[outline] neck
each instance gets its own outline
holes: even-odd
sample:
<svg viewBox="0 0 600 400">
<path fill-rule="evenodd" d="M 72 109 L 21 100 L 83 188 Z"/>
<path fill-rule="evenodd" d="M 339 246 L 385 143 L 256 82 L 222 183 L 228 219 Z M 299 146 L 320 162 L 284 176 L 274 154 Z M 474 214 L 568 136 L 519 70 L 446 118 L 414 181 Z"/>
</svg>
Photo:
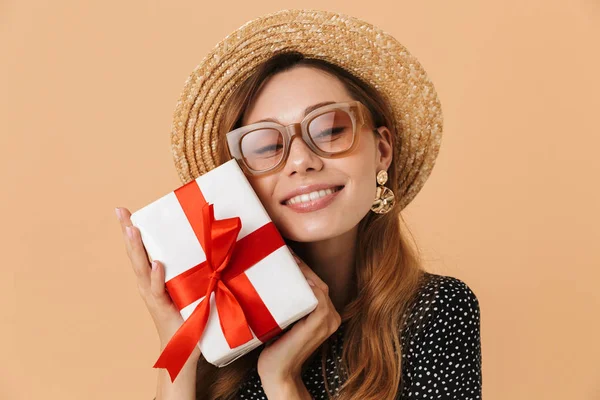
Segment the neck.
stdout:
<svg viewBox="0 0 600 400">
<path fill-rule="evenodd" d="M 342 313 L 347 303 L 352 300 L 352 283 L 354 272 L 355 252 L 356 240 L 358 229 L 358 225 L 351 230 L 339 236 L 323 240 L 312 242 L 292 242 L 290 245 L 301 259 L 320 277 L 329 288 L 329 296 L 338 313 Z"/>
</svg>

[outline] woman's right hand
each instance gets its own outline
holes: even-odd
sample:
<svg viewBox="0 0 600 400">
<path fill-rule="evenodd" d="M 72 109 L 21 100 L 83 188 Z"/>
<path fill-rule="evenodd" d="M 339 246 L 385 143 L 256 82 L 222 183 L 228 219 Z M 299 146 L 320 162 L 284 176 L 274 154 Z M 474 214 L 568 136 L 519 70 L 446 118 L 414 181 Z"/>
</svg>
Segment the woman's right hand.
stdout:
<svg viewBox="0 0 600 400">
<path fill-rule="evenodd" d="M 131 222 L 130 218 L 131 214 L 128 209 L 119 206 L 116 210 L 125 243 L 126 251 L 137 279 L 138 290 L 154 322 L 160 340 L 161 352 L 184 322 L 183 318 L 165 288 L 165 273 L 163 264 L 155 259 L 156 268 L 152 268 L 138 230 Z M 198 357 L 200 353 L 200 349 L 196 346 L 192 355 Z"/>
</svg>

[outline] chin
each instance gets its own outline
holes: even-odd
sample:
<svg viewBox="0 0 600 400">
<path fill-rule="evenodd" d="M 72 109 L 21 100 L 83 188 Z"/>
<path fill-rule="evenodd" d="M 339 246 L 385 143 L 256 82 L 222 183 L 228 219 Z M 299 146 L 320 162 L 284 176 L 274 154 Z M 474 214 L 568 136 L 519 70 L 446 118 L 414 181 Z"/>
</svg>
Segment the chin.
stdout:
<svg viewBox="0 0 600 400">
<path fill-rule="evenodd" d="M 319 220 L 319 223 L 309 224 L 303 224 L 291 221 L 286 221 L 286 223 L 280 225 L 279 229 L 282 235 L 287 239 L 297 242 L 314 242 L 333 238 L 341 235 L 353 227 L 346 227 L 338 223 L 331 221 L 325 223 Z"/>
<path fill-rule="evenodd" d="M 284 237 L 295 242 L 315 242 L 331 238 L 337 236 L 336 234 L 323 231 L 314 232 L 312 231 L 300 231 L 297 229 L 290 231 L 283 231 L 281 232 Z"/>
</svg>

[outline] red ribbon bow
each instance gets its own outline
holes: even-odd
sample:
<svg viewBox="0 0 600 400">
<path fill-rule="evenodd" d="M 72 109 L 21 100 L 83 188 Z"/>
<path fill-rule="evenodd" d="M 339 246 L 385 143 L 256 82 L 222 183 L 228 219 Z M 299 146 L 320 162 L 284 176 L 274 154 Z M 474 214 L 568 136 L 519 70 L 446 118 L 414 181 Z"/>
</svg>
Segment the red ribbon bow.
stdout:
<svg viewBox="0 0 600 400">
<path fill-rule="evenodd" d="M 166 282 L 166 286 L 171 298 L 180 310 L 204 296 L 202 300 L 171 339 L 152 368 L 166 368 L 173 382 L 201 338 L 209 318 L 211 293 L 215 291 L 215 300 L 222 331 L 231 349 L 250 341 L 253 337 L 250 326 L 260 341 L 265 342 L 282 331 L 247 277 L 243 272 L 271 253 L 285 244 L 282 238 L 271 221 L 238 241 L 236 241 L 241 228 L 241 219 L 237 217 L 215 221 L 213 205 L 207 203 L 195 179 L 174 192 L 206 255 L 206 261 L 182 273 Z"/>
</svg>

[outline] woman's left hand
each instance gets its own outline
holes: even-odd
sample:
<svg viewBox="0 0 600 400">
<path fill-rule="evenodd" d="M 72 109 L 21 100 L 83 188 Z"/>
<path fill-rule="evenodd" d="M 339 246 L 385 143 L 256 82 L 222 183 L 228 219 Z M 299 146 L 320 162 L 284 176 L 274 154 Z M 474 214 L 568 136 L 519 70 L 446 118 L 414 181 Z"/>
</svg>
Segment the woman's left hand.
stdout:
<svg viewBox="0 0 600 400">
<path fill-rule="evenodd" d="M 341 323 L 341 317 L 330 299 L 328 286 L 292 251 L 297 263 L 311 286 L 318 301 L 317 307 L 308 315 L 295 322 L 291 328 L 269 342 L 267 342 L 258 359 L 257 368 L 265 392 L 282 393 L 292 387 L 302 384 L 301 375 L 302 365 L 321 344 L 337 330 Z"/>
</svg>

